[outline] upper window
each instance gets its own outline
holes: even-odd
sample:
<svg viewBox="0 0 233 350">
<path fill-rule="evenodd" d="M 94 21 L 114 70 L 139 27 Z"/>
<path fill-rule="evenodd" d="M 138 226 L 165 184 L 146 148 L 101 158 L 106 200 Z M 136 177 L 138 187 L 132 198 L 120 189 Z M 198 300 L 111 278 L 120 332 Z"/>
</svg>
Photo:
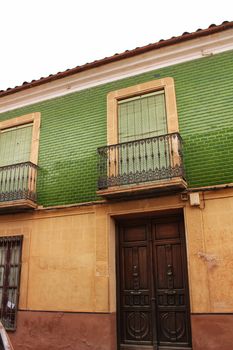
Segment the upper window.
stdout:
<svg viewBox="0 0 233 350">
<path fill-rule="evenodd" d="M 155 80 L 111 92 L 108 94 L 107 103 L 107 137 L 108 145 L 97 150 L 100 156 L 99 165 L 100 172 L 99 183 L 99 189 L 105 189 L 111 187 L 116 187 L 116 191 L 124 191 L 116 186 L 157 182 L 161 180 L 169 181 L 173 178 L 178 177 L 183 177 L 183 168 L 181 154 L 181 138 L 178 132 L 178 122 L 174 82 L 173 78 L 162 78 L 164 79 Z"/>
<path fill-rule="evenodd" d="M 1 321 L 6 329 L 14 330 L 16 326 L 16 312 L 18 307 L 19 291 L 20 271 L 21 265 L 22 243 L 23 236 L 15 236 L 11 237 L 0 237 L 0 317 Z"/>
<path fill-rule="evenodd" d="M 33 113 L 15 118 L 0 122 L 0 166 L 10 165 L 23 162 L 29 161 L 36 165 L 38 162 L 39 134 L 40 128 L 40 113 Z"/>
<path fill-rule="evenodd" d="M 40 121 L 40 113 L 33 113 L 27 115 L 0 122 L 0 203 L 18 200 L 29 200 L 35 203 L 36 187 L 36 180 L 38 156 Z"/>
<path fill-rule="evenodd" d="M 118 101 L 118 140 L 121 144 L 121 142 L 126 142 L 155 136 L 162 135 L 167 133 L 167 123 L 164 90 L 160 90 L 152 93 L 140 95 L 136 97 L 124 99 Z"/>
<path fill-rule="evenodd" d="M 31 122 L 30 124 L 28 124 L 16 127 L 4 129 L 1 131 L 0 138 L 0 166 L 12 165 L 15 164 L 30 161 L 31 147 L 32 133 L 32 128 L 33 126 Z"/>
<path fill-rule="evenodd" d="M 163 79 L 155 80 L 111 92 L 108 95 L 108 112 L 107 116 L 108 128 L 108 145 L 124 142 L 171 133 L 178 132 L 178 119 L 177 114 L 174 81 L 172 78 L 165 78 Z"/>
</svg>

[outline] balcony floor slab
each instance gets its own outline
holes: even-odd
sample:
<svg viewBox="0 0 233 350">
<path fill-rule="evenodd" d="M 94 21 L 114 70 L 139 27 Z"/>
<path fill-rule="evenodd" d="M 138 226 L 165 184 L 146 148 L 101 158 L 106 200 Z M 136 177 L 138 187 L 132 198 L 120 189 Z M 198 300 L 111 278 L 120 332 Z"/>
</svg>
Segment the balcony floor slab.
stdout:
<svg viewBox="0 0 233 350">
<path fill-rule="evenodd" d="M 17 200 L 0 202 L 0 213 L 16 212 L 21 211 L 32 209 L 36 209 L 38 204 L 33 201 L 28 199 L 19 199 Z"/>
<path fill-rule="evenodd" d="M 103 197 L 108 199 L 115 198 L 123 198 L 132 196 L 143 195 L 148 195 L 157 193 L 158 194 L 177 191 L 181 191 L 187 188 L 187 184 L 185 180 L 180 177 L 175 178 L 145 183 L 132 184 L 128 185 L 115 186 L 100 190 L 97 191 L 97 194 Z"/>
</svg>

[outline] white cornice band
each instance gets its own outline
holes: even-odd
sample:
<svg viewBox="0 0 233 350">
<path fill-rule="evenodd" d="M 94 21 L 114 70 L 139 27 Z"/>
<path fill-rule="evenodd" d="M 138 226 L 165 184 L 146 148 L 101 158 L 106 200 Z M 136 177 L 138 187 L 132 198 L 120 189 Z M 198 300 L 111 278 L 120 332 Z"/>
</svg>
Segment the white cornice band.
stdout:
<svg viewBox="0 0 233 350">
<path fill-rule="evenodd" d="M 0 113 L 29 105 L 46 100 L 51 99 L 71 93 L 129 77 L 153 70 L 170 66 L 227 51 L 233 50 L 233 28 L 226 31 L 174 45 L 155 50 L 130 58 L 104 65 L 100 67 L 91 69 L 84 72 L 78 73 L 68 77 L 34 87 L 0 98 Z"/>
</svg>

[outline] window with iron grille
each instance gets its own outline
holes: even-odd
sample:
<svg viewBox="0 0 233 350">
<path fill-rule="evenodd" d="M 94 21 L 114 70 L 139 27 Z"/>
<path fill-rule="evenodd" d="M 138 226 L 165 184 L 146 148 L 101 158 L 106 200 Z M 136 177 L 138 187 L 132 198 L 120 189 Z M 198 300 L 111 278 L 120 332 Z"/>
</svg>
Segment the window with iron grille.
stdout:
<svg viewBox="0 0 233 350">
<path fill-rule="evenodd" d="M 0 237 L 0 317 L 1 321 L 6 329 L 10 330 L 14 330 L 16 327 L 16 315 L 18 306 L 20 274 L 21 266 L 22 245 L 23 237 L 21 236 L 13 236 L 11 237 Z"/>
</svg>

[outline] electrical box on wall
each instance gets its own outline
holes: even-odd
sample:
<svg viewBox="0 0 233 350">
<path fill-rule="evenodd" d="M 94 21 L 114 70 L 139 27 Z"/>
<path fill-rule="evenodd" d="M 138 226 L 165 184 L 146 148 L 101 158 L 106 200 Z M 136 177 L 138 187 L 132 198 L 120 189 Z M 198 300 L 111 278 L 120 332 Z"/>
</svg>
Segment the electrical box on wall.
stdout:
<svg viewBox="0 0 233 350">
<path fill-rule="evenodd" d="M 199 192 L 194 192 L 189 194 L 190 204 L 192 206 L 200 206 L 200 196 Z"/>
</svg>

